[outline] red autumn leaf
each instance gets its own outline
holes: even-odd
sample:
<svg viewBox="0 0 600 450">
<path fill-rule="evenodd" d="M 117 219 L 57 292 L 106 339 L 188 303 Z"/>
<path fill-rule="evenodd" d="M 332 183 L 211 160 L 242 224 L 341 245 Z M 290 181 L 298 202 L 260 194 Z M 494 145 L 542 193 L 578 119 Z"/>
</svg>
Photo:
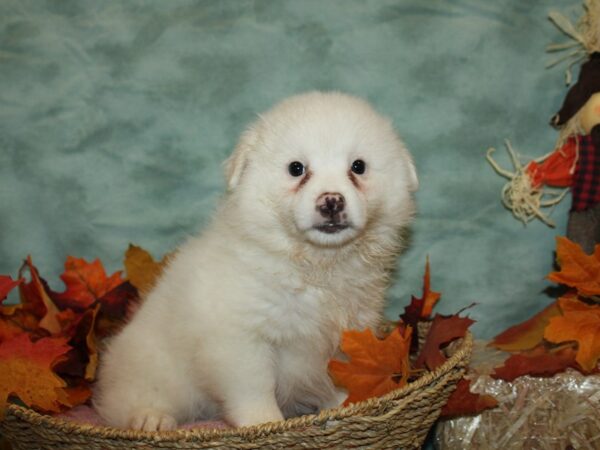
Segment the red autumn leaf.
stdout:
<svg viewBox="0 0 600 450">
<path fill-rule="evenodd" d="M 47 336 L 49 334 L 44 330 L 38 328 L 39 321 L 36 317 L 22 309 L 22 305 L 16 305 L 18 306 L 5 311 L 0 311 L 0 343 L 27 332 L 32 338 L 39 338 Z"/>
<path fill-rule="evenodd" d="M 62 309 L 69 307 L 80 311 L 89 307 L 106 294 L 124 282 L 121 276 L 121 271 L 117 272 L 108 277 L 101 262 L 97 259 L 90 263 L 81 258 L 77 258 L 69 256 L 65 264 L 65 272 L 60 276 L 66 287 L 65 293 L 54 293 L 53 298 Z"/>
<path fill-rule="evenodd" d="M 447 403 L 442 409 L 440 418 L 448 419 L 453 417 L 478 414 L 483 411 L 497 406 L 498 402 L 495 398 L 489 395 L 483 395 L 472 393 L 470 390 L 471 381 L 463 378 L 457 384 L 456 388 L 450 396 Z"/>
<path fill-rule="evenodd" d="M 455 340 L 464 337 L 469 326 L 475 321 L 467 317 L 460 317 L 456 315 L 448 316 L 443 316 L 437 313 L 432 322 L 431 326 L 420 353 L 414 366 L 421 369 L 426 367 L 430 370 L 434 370 L 441 365 L 447 360 L 446 356 L 442 353 L 442 349 Z"/>
<path fill-rule="evenodd" d="M 568 346 L 556 349 L 549 349 L 544 345 L 540 345 L 532 350 L 512 355 L 504 362 L 503 366 L 495 368 L 491 378 L 504 380 L 509 382 L 521 376 L 527 375 L 539 377 L 549 377 L 562 372 L 569 368 L 579 369 L 575 359 L 576 355 L 576 351 L 572 346 Z"/>
<path fill-rule="evenodd" d="M 35 338 L 40 338 L 48 335 L 47 331 L 38 327 L 39 323 L 39 319 L 30 312 L 26 310 L 22 304 L 8 306 L 0 305 L 0 342 L 4 341 L 23 333 L 29 333 L 30 337 Z"/>
<path fill-rule="evenodd" d="M 551 304 L 528 320 L 509 328 L 505 331 L 494 338 L 489 345 L 503 351 L 513 352 L 532 349 L 542 342 L 544 335 L 544 330 L 552 317 L 559 315 L 561 313 L 556 302 Z"/>
<path fill-rule="evenodd" d="M 66 309 L 59 312 L 56 316 L 59 323 L 64 334 L 69 335 L 70 331 L 74 326 L 80 318 L 82 314 L 76 312 L 71 309 Z"/>
<path fill-rule="evenodd" d="M 429 259 L 427 259 L 423 283 L 423 293 L 421 298 L 412 297 L 409 305 L 405 307 L 405 312 L 400 316 L 403 322 L 415 328 L 418 321 L 429 319 L 434 307 L 441 297 L 441 293 L 430 290 L 430 270 Z"/>
<path fill-rule="evenodd" d="M 107 293 L 98 300 L 102 307 L 102 312 L 111 318 L 116 319 L 122 319 L 128 314 L 130 309 L 137 303 L 139 299 L 138 290 L 132 285 L 129 282 L 125 281 Z"/>
<path fill-rule="evenodd" d="M 588 255 L 582 250 L 580 246 L 564 237 L 557 237 L 557 259 L 560 266 L 560 272 L 553 272 L 548 275 L 548 279 L 575 288 L 580 295 L 588 297 L 598 295 L 600 295 L 600 245 L 596 245 L 593 255 Z"/>
<path fill-rule="evenodd" d="M 0 276 L 0 343 L 9 340 L 21 334 L 34 329 L 38 327 L 39 319 L 34 316 L 30 313 L 23 311 L 23 305 L 1 305 L 2 302 L 10 291 L 21 284 L 24 280 L 22 277 L 15 281 L 8 276 Z"/>
<path fill-rule="evenodd" d="M 576 341 L 578 345 L 576 360 L 584 371 L 589 372 L 597 367 L 600 356 L 600 305 L 589 305 L 576 298 L 570 297 L 563 297 L 558 300 L 562 314 L 552 318 L 545 330 L 544 336 L 546 340 L 555 343 L 560 343 L 572 341 Z"/>
<path fill-rule="evenodd" d="M 344 405 L 383 395 L 406 384 L 409 376 L 409 350 L 412 331 L 410 327 L 397 327 L 384 339 L 377 339 L 370 330 L 360 331 L 343 331 L 341 342 L 341 349 L 349 357 L 349 362 L 334 360 L 329 362 L 329 372 L 335 384 L 347 389 L 349 394 Z"/>
<path fill-rule="evenodd" d="M 109 292 L 99 299 L 99 303 L 101 306 L 96 323 L 96 332 L 99 338 L 103 338 L 114 334 L 123 327 L 131 317 L 139 305 L 140 299 L 136 288 L 126 281 Z"/>
<path fill-rule="evenodd" d="M 100 307 L 98 304 L 93 310 L 89 310 L 85 312 L 77 324 L 75 329 L 69 342 L 75 349 L 79 349 L 82 355 L 87 359 L 85 368 L 84 377 L 85 381 L 94 381 L 95 375 L 98 364 L 98 354 L 96 338 L 94 330 L 97 316 Z"/>
<path fill-rule="evenodd" d="M 22 283 L 23 279 L 20 278 L 14 282 L 10 276 L 0 275 L 0 302 L 5 299 L 10 291 Z"/>
<path fill-rule="evenodd" d="M 10 398 L 18 398 L 28 406 L 46 412 L 55 412 L 84 403 L 92 396 L 88 383 L 94 379 L 98 360 L 96 329 L 103 329 L 98 320 L 101 314 L 107 328 L 116 329 L 116 324 L 122 322 L 131 308 L 132 300 L 137 298 L 137 290 L 119 277 L 119 272 L 107 278 L 99 261 L 89 264 L 82 260 L 69 257 L 63 279 L 68 287 L 64 294 L 53 293 L 28 256 L 21 269 L 20 276 L 28 271 L 29 281 L 21 280 L 14 282 L 5 276 L 2 280 L 3 293 L 19 285 L 21 304 L 7 306 L 0 303 L 0 416 Z M 91 294 L 95 297 L 90 303 Z"/>
<path fill-rule="evenodd" d="M 11 339 L 19 335 L 24 333 L 23 329 L 19 326 L 5 317 L 0 315 L 0 343 Z"/>
<path fill-rule="evenodd" d="M 4 413 L 8 399 L 14 395 L 30 407 L 47 412 L 59 412 L 65 404 L 61 402 L 62 390 L 67 387 L 67 383 L 53 372 L 53 367 L 65 354 L 71 348 L 66 344 L 67 338 L 43 338 L 33 343 L 27 334 L 23 334 L 0 344 L 0 414 Z"/>
<path fill-rule="evenodd" d="M 48 290 L 47 283 L 40 277 L 37 269 L 33 264 L 29 255 L 20 270 L 20 277 L 26 269 L 28 270 L 31 280 L 27 283 L 23 283 L 19 286 L 22 308 L 25 313 L 31 313 L 39 319 L 38 327 L 46 330 L 51 334 L 57 334 L 60 330 L 60 324 L 56 316 L 60 311 L 48 294 Z"/>
<path fill-rule="evenodd" d="M 64 335 L 69 338 L 68 343 L 72 348 L 65 359 L 60 363 L 56 365 L 55 370 L 58 374 L 82 378 L 88 381 L 94 381 L 98 362 L 97 338 L 96 340 L 95 325 L 100 305 L 97 304 L 93 309 L 89 309 L 77 316 L 73 316 L 73 313 L 68 314 L 70 321 L 65 324 Z"/>
</svg>

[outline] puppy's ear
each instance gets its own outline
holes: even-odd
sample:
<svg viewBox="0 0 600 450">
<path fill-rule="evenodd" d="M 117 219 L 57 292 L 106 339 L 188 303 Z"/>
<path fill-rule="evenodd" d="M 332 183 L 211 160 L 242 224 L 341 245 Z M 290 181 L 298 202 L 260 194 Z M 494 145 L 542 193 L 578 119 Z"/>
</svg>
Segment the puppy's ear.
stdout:
<svg viewBox="0 0 600 450">
<path fill-rule="evenodd" d="M 249 154 L 256 144 L 258 137 L 258 133 L 255 126 L 250 126 L 241 136 L 231 156 L 225 161 L 224 166 L 225 175 L 227 183 L 227 187 L 229 191 L 234 190 L 238 184 L 247 165 Z"/>
<path fill-rule="evenodd" d="M 419 184 L 415 166 L 413 160 L 411 156 L 407 156 L 407 169 L 409 180 L 408 187 L 411 192 L 417 191 Z"/>
</svg>

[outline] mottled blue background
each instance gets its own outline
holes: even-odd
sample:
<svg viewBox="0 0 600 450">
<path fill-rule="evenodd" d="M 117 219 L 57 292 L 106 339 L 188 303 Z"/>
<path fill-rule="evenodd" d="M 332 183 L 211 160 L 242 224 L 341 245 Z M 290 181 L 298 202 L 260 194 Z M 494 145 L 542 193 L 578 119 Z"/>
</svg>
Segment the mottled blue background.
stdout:
<svg viewBox="0 0 600 450">
<path fill-rule="evenodd" d="M 412 293 L 419 294 L 426 254 L 431 258 L 434 289 L 444 292 L 439 311 L 452 312 L 475 301 L 476 334 L 487 338 L 544 306 L 548 301 L 541 291 L 550 284 L 543 278 L 551 268 L 555 236 L 564 232 L 569 199 L 555 210 L 556 230 L 537 222 L 523 228 L 500 204 L 499 193 L 504 180 L 495 175 L 483 157 L 488 145 L 500 148 L 505 137 L 526 155 L 538 157 L 551 149 L 557 135 L 546 123 L 559 106 L 566 91 L 562 69 L 545 70 L 545 44 L 565 40 L 546 18 L 552 7 L 575 16 L 579 14 L 578 2 L 505 0 L 487 1 L 468 0 L 138 1 L 52 1 L 2 0 L 0 8 L 0 271 L 15 275 L 22 258 L 29 254 L 53 287 L 61 289 L 59 278 L 66 255 L 101 259 L 110 271 L 121 269 L 123 252 L 132 241 L 160 256 L 206 223 L 224 186 L 220 162 L 228 155 L 241 131 L 256 114 L 286 96 L 310 89 L 337 89 L 365 97 L 392 119 L 414 155 L 422 184 L 417 196 L 419 212 L 409 248 L 400 261 L 398 279 L 390 293 L 389 317 L 396 316 Z"/>
</svg>

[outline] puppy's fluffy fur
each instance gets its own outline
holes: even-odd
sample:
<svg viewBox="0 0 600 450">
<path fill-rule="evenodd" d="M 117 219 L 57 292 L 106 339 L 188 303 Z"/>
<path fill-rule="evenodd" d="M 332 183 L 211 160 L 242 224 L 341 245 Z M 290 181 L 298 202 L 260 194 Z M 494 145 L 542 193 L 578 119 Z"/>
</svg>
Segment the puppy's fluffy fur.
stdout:
<svg viewBox="0 0 600 450">
<path fill-rule="evenodd" d="M 327 363 L 336 351 L 342 330 L 375 327 L 381 317 L 385 289 L 401 244 L 400 231 L 413 215 L 412 193 L 418 184 L 410 156 L 388 120 L 375 112 L 365 101 L 344 94 L 314 92 L 289 98 L 265 113 L 244 133 L 226 165 L 228 191 L 208 229 L 182 246 L 131 322 L 109 344 L 101 362 L 94 403 L 101 416 L 112 425 L 146 430 L 171 429 L 178 423 L 199 418 L 223 417 L 236 426 L 256 424 L 338 405 L 342 399 L 327 375 Z M 291 162 L 302 163 L 291 172 Z"/>
</svg>

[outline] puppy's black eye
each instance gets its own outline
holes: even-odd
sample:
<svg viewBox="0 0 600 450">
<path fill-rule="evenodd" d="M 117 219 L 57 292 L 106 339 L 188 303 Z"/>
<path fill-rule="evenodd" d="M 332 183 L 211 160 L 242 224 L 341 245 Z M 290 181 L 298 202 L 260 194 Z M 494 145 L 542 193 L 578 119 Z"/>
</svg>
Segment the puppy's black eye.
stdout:
<svg viewBox="0 0 600 450">
<path fill-rule="evenodd" d="M 358 159 L 353 162 L 351 168 L 352 172 L 356 174 L 364 174 L 364 173 L 366 169 L 366 163 L 362 160 Z"/>
<path fill-rule="evenodd" d="M 301 162 L 297 161 L 293 161 L 295 162 L 290 163 L 288 167 L 289 174 L 295 177 L 298 177 L 304 174 L 305 170 L 304 166 Z"/>
</svg>

